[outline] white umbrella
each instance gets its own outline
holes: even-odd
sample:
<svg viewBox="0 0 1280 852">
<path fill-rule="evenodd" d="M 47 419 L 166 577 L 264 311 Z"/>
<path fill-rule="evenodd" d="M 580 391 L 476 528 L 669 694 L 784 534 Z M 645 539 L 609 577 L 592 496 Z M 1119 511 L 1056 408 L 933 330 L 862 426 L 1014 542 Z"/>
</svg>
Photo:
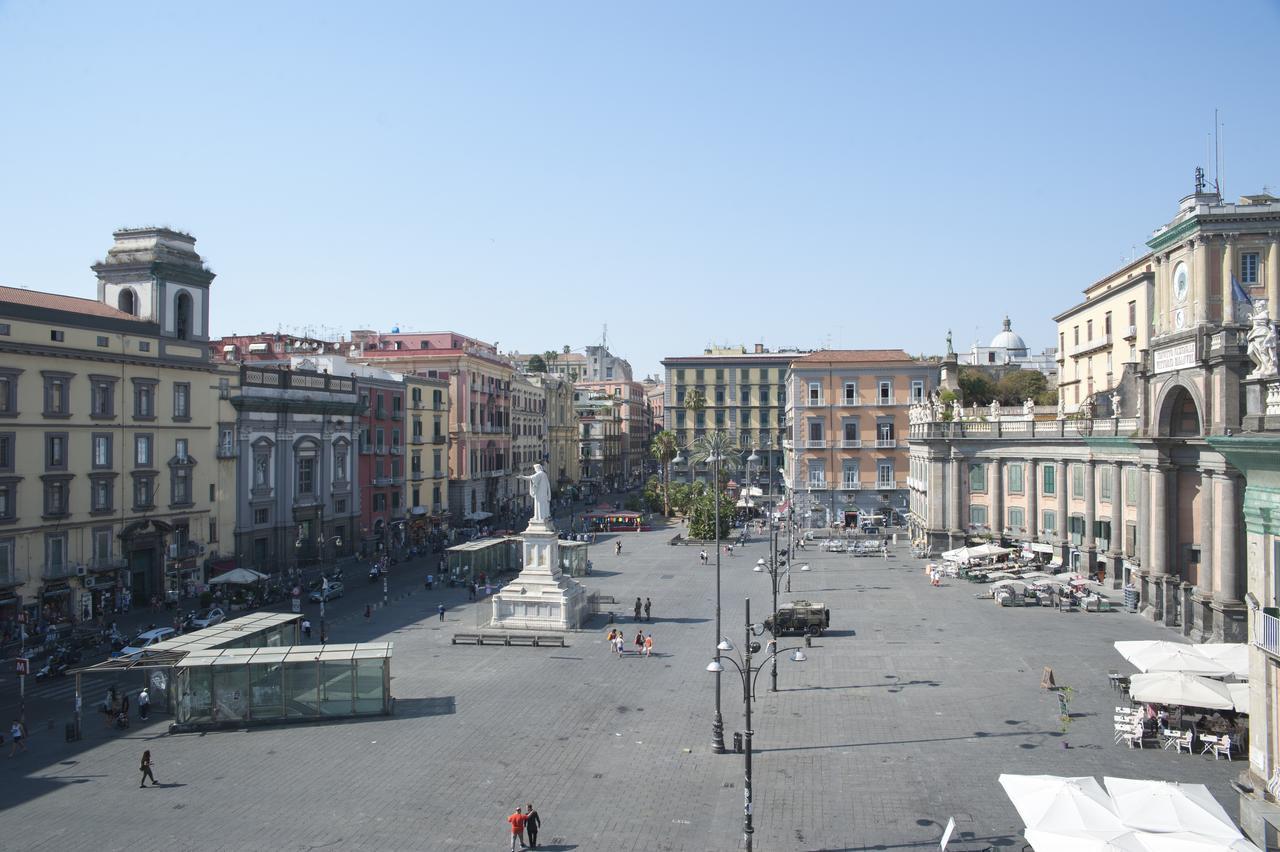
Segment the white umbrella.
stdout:
<svg viewBox="0 0 1280 852">
<path fill-rule="evenodd" d="M 1243 836 L 1228 814 L 1203 784 L 1197 784 L 1104 777 L 1104 782 L 1120 818 L 1133 829 L 1148 832 L 1187 832 L 1229 840 L 1239 839 Z"/>
<path fill-rule="evenodd" d="M 1036 852 L 1149 852 L 1133 832 L 1123 828 L 1113 833 L 1104 833 L 1096 835 L 1066 832 L 1051 832 L 1033 829 L 1025 829 L 1024 837 Z"/>
<path fill-rule="evenodd" d="M 1234 708 L 1238 713 L 1249 714 L 1250 710 L 1249 689 L 1248 683 L 1228 683 L 1226 686 L 1234 706 Z"/>
<path fill-rule="evenodd" d="M 1233 673 L 1228 667 L 1200 653 L 1197 646 L 1160 640 L 1145 642 L 1114 642 L 1115 649 L 1138 669 L 1144 672 L 1178 672 L 1216 677 L 1228 677 Z"/>
<path fill-rule="evenodd" d="M 971 557 L 991 557 L 1009 554 L 1014 550 L 987 543 L 973 547 L 967 549 Z"/>
<path fill-rule="evenodd" d="M 1257 846 L 1243 837 L 1233 840 L 1199 834 L 1183 832 L 1159 833 L 1135 832 L 1133 836 L 1145 852 L 1262 852 Z"/>
<path fill-rule="evenodd" d="M 1099 837 L 1117 836 L 1126 830 L 1106 793 L 1093 777 L 1063 777 L 1047 775 L 1025 775 L 1001 774 L 998 779 L 1028 829 L 1060 834 L 1074 834 Z"/>
<path fill-rule="evenodd" d="M 1156 672 L 1131 676 L 1129 694 L 1133 701 L 1149 703 L 1186 706 L 1213 709 L 1234 709 L 1234 704 L 1225 684 L 1211 679 L 1181 672 Z"/>
<path fill-rule="evenodd" d="M 221 584 L 250 585 L 266 579 L 268 576 L 248 568 L 239 567 L 213 578 L 209 580 L 209 584 Z"/>
<path fill-rule="evenodd" d="M 1015 575 L 1006 571 L 998 571 L 987 574 L 987 580 L 1008 580 L 1017 579 Z"/>
<path fill-rule="evenodd" d="M 1222 665 L 1238 678 L 1247 679 L 1249 674 L 1249 667 L 1248 646 L 1243 643 L 1205 643 L 1194 646 L 1200 654 Z"/>
<path fill-rule="evenodd" d="M 1001 588 L 1008 588 L 1017 587 L 1016 591 L 1024 593 L 1028 585 L 1020 579 L 1005 579 L 991 584 L 990 589 L 995 591 Z"/>
</svg>

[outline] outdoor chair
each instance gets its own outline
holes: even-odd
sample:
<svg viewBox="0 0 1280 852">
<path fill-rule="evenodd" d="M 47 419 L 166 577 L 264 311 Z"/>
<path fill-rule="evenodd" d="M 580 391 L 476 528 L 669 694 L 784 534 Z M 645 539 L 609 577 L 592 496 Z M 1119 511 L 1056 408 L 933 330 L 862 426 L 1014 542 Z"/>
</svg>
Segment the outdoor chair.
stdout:
<svg viewBox="0 0 1280 852">
<path fill-rule="evenodd" d="M 1123 739 L 1131 749 L 1135 745 L 1139 748 L 1143 748 L 1143 741 L 1146 735 L 1145 729 L 1140 721 L 1127 731 L 1123 733 Z"/>
<path fill-rule="evenodd" d="M 1162 742 L 1162 750 L 1167 750 L 1169 747 L 1176 746 L 1181 737 L 1181 732 L 1174 730 L 1162 728 L 1159 732 Z"/>
<path fill-rule="evenodd" d="M 1224 735 L 1213 745 L 1212 749 L 1216 761 L 1220 756 L 1225 755 L 1230 762 L 1231 758 L 1231 753 L 1232 743 L 1230 735 Z"/>
<path fill-rule="evenodd" d="M 1200 754 L 1205 755 L 1214 751 L 1220 741 L 1218 737 L 1213 735 L 1200 735 L 1200 740 L 1201 750 Z"/>
<path fill-rule="evenodd" d="M 1193 742 L 1193 737 L 1192 732 L 1188 730 L 1181 733 L 1174 743 L 1176 753 L 1185 750 L 1188 754 L 1192 754 Z"/>
</svg>

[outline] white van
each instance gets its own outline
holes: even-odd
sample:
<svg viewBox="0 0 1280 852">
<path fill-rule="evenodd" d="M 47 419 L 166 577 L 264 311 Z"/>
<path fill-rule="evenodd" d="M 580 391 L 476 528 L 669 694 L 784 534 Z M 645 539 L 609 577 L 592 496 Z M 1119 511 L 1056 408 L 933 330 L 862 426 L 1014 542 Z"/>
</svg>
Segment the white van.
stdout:
<svg viewBox="0 0 1280 852">
<path fill-rule="evenodd" d="M 139 634 L 125 647 L 112 655 L 117 657 L 137 654 L 157 643 L 176 635 L 176 631 L 172 628 L 165 627 L 146 631 Z"/>
</svg>

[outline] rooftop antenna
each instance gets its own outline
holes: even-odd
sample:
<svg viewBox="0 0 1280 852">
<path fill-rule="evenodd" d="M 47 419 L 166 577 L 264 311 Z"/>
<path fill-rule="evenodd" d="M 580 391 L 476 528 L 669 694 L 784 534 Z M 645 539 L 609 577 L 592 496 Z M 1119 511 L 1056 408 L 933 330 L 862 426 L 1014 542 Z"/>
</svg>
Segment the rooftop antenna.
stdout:
<svg viewBox="0 0 1280 852">
<path fill-rule="evenodd" d="M 1215 108 L 1215 134 L 1218 139 L 1217 147 L 1219 148 L 1219 153 L 1217 165 L 1218 171 L 1218 192 L 1221 200 L 1224 190 L 1223 191 L 1225 164 L 1225 143 L 1221 142 L 1220 137 L 1222 134 L 1222 126 L 1217 120 L 1218 110 Z"/>
</svg>

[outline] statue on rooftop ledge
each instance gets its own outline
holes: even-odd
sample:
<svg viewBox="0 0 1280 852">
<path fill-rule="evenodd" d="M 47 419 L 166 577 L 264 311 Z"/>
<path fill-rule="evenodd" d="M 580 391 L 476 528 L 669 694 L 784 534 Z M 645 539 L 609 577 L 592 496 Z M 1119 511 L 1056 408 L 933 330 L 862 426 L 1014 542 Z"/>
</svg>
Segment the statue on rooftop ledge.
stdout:
<svg viewBox="0 0 1280 852">
<path fill-rule="evenodd" d="M 1277 337 L 1275 328 L 1269 317 L 1268 305 L 1264 298 L 1253 301 L 1253 310 L 1250 316 L 1252 326 L 1248 333 L 1247 353 L 1256 366 L 1249 374 L 1249 378 L 1269 378 L 1277 375 Z"/>
<path fill-rule="evenodd" d="M 955 354 L 953 349 L 952 334 L 951 330 L 949 328 L 946 335 L 946 343 L 947 347 L 946 354 L 951 355 Z"/>
</svg>

